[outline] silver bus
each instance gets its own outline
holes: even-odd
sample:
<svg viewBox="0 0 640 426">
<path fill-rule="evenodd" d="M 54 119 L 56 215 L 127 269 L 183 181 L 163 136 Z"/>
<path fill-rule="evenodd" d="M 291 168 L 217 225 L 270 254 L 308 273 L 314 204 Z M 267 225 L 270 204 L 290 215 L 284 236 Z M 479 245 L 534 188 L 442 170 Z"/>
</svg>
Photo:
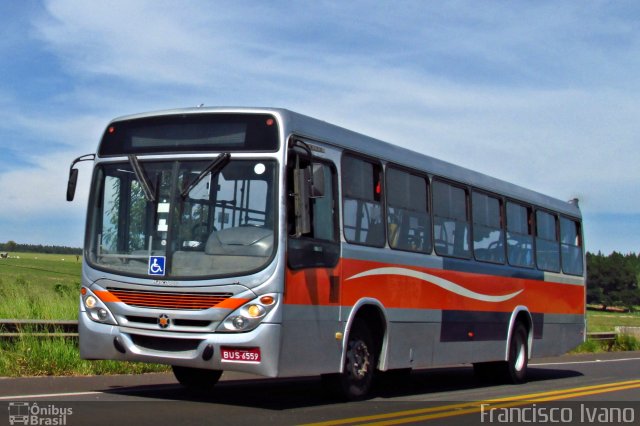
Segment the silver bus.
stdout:
<svg viewBox="0 0 640 426">
<path fill-rule="evenodd" d="M 563 353 L 584 341 L 585 269 L 581 214 L 576 200 L 566 202 L 284 109 L 203 107 L 139 114 L 114 119 L 106 127 L 96 153 L 77 158 L 71 165 L 67 196 L 72 201 L 78 176 L 77 161 L 94 161 L 86 225 L 79 321 L 80 357 L 170 364 L 178 381 L 189 388 L 206 389 L 214 385 L 226 369 L 272 377 L 321 375 L 326 383 L 347 399 L 363 398 L 369 393 L 375 372 L 414 369 L 454 363 L 472 363 L 477 374 L 524 382 L 529 358 Z"/>
</svg>

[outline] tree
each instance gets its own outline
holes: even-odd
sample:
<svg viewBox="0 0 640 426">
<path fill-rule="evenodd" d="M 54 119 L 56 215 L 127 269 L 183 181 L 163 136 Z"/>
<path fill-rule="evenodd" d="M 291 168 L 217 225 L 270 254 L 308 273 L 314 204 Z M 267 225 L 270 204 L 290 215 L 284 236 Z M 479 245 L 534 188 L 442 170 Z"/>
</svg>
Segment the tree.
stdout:
<svg viewBox="0 0 640 426">
<path fill-rule="evenodd" d="M 640 303 L 640 290 L 637 285 L 640 278 L 640 258 L 634 254 L 623 255 L 614 251 L 611 255 L 605 256 L 601 253 L 595 254 L 587 253 L 587 302 L 603 304 L 605 306 L 617 305 L 632 308 Z"/>
</svg>

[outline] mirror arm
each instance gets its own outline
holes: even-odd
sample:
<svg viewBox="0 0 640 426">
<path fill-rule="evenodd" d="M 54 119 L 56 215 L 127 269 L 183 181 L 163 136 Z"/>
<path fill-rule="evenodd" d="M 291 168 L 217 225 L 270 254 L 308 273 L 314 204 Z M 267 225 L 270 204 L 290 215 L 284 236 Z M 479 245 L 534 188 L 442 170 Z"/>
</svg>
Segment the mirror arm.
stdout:
<svg viewBox="0 0 640 426">
<path fill-rule="evenodd" d="M 87 154 L 76 158 L 71 164 L 70 169 L 70 170 L 79 162 L 87 161 L 91 161 L 95 160 L 96 156 L 96 154 Z"/>
</svg>

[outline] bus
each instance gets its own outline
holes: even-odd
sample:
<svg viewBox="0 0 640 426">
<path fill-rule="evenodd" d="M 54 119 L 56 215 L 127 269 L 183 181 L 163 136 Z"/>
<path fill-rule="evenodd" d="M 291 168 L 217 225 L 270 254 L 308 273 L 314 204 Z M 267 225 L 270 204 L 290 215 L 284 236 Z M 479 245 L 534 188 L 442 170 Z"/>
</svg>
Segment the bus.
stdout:
<svg viewBox="0 0 640 426">
<path fill-rule="evenodd" d="M 170 364 L 178 381 L 188 388 L 209 390 L 225 371 L 247 372 L 268 377 L 318 376 L 347 401 L 368 396 L 376 373 L 472 363 L 477 375 L 517 383 L 525 381 L 530 358 L 563 354 L 585 339 L 585 257 L 581 215 L 577 200 L 566 202 L 285 109 L 201 107 L 140 114 L 113 119 L 106 127 L 96 153 L 78 157 L 71 165 L 66 199 L 73 200 L 78 177 L 77 162 L 94 162 L 86 221 L 79 320 L 80 357 Z"/>
</svg>

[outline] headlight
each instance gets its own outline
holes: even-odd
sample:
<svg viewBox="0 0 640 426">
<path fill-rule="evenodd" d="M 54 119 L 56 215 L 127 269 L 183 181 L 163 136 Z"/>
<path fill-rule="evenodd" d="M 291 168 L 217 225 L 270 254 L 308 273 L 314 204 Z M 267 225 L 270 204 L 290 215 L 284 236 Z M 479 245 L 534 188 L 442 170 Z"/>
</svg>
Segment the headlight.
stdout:
<svg viewBox="0 0 640 426">
<path fill-rule="evenodd" d="M 259 297 L 249 302 L 237 309 L 229 315 L 227 317 L 218 328 L 218 331 L 249 331 L 255 328 L 267 315 L 276 305 L 277 299 L 277 295 L 273 294 L 267 294 Z"/>
<path fill-rule="evenodd" d="M 85 287 L 81 288 L 81 299 L 84 307 L 89 318 L 96 322 L 108 324 L 117 325 L 117 323 L 107 307 L 95 294 Z"/>
</svg>

